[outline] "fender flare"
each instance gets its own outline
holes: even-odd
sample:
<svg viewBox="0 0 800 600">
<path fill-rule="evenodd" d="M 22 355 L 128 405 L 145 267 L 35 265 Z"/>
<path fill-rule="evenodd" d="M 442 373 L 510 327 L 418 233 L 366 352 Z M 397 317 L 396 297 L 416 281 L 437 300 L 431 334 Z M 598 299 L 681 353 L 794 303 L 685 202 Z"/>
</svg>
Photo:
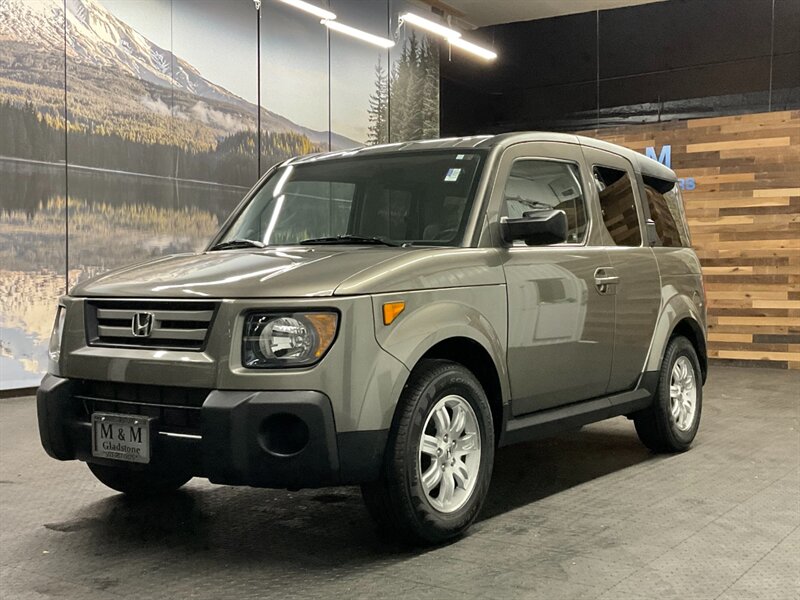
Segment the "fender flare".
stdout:
<svg viewBox="0 0 800 600">
<path fill-rule="evenodd" d="M 500 383 L 502 404 L 508 401 L 510 390 L 504 351 L 506 331 L 498 332 L 489 320 L 479 311 L 463 303 L 448 301 L 434 303 L 418 308 L 407 316 L 400 325 L 378 341 L 383 349 L 404 364 L 410 373 L 422 357 L 440 342 L 456 338 L 464 338 L 479 344 L 491 359 Z M 430 323 L 435 323 L 435 327 L 431 327 Z M 404 380 L 400 389 L 406 384 Z"/>
<path fill-rule="evenodd" d="M 698 349 L 699 358 L 703 369 L 703 380 L 707 374 L 707 346 L 705 321 L 696 302 L 684 294 L 679 293 L 671 286 L 666 286 L 663 293 L 668 296 L 664 303 L 655 326 L 648 356 L 645 363 L 644 372 L 656 372 L 660 370 L 668 342 L 681 322 L 688 320 L 696 334 L 702 347 Z"/>
</svg>

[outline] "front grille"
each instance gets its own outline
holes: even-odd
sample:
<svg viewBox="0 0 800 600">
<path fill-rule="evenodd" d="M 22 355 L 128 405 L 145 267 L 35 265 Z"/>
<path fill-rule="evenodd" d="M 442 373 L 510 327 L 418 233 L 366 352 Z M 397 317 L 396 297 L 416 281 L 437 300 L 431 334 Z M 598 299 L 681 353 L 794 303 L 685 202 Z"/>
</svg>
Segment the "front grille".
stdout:
<svg viewBox="0 0 800 600">
<path fill-rule="evenodd" d="M 86 302 L 87 339 L 90 345 L 199 350 L 204 348 L 217 307 L 217 303 L 198 301 L 183 301 L 98 300 Z"/>
<path fill-rule="evenodd" d="M 80 381 L 76 386 L 73 396 L 79 404 L 79 419 L 85 422 L 91 422 L 92 412 L 103 412 L 148 416 L 156 419 L 157 430 L 164 432 L 197 435 L 201 434 L 201 407 L 210 390 L 206 389 L 90 381 Z"/>
</svg>

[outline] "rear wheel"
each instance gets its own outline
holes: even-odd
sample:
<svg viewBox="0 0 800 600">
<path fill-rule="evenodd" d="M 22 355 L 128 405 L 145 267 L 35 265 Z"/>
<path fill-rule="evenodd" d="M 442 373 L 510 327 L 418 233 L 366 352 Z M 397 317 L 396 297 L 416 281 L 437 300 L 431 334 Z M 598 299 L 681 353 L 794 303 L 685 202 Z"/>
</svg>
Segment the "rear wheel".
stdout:
<svg viewBox="0 0 800 600">
<path fill-rule="evenodd" d="M 442 360 L 424 360 L 415 368 L 401 396 L 387 446 L 383 471 L 379 482 L 362 485 L 362 494 L 370 514 L 387 533 L 413 543 L 440 543 L 461 534 L 476 518 L 488 491 L 494 455 L 494 433 L 490 406 L 482 387 L 471 372 L 459 364 Z"/>
<path fill-rule="evenodd" d="M 92 463 L 87 463 L 89 468 L 95 477 L 106 486 L 116 491 L 132 496 L 152 496 L 170 493 L 178 489 L 190 480 L 192 476 L 179 473 L 170 473 L 151 470 L 136 470 L 123 466 L 110 466 Z"/>
<path fill-rule="evenodd" d="M 699 427 L 702 405 L 702 374 L 696 352 L 690 341 L 684 337 L 675 337 L 670 342 L 666 350 L 660 373 L 656 396 L 650 407 L 634 415 L 634 421 L 637 433 L 641 441 L 650 449 L 657 452 L 681 452 L 688 449 L 695 437 Z"/>
</svg>

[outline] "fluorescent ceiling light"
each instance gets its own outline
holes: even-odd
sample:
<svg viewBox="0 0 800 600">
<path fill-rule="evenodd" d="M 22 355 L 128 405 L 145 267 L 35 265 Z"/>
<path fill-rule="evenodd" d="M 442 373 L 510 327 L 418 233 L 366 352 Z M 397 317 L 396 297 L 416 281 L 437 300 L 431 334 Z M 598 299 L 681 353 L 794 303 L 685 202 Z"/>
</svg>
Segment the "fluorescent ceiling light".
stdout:
<svg viewBox="0 0 800 600">
<path fill-rule="evenodd" d="M 363 31 L 343 24 L 337 21 L 331 20 L 322 20 L 321 23 L 330 29 L 334 30 L 369 43 L 385 48 L 389 48 L 395 45 L 394 41 L 375 35 Z"/>
<path fill-rule="evenodd" d="M 497 54 L 492 51 L 460 38 L 450 38 L 448 40 L 450 44 L 468 52 L 476 55 L 487 60 L 493 60 L 497 58 Z"/>
<path fill-rule="evenodd" d="M 421 28 L 448 39 L 458 38 L 461 37 L 461 33 L 430 20 L 424 18 L 412 13 L 406 13 L 399 17 L 400 24 L 407 23 L 417 27 Z"/>
<path fill-rule="evenodd" d="M 316 16 L 322 19 L 329 20 L 333 20 L 338 17 L 334 13 L 302 0 L 277 0 L 283 3 L 294 7 L 298 9 Z"/>
</svg>

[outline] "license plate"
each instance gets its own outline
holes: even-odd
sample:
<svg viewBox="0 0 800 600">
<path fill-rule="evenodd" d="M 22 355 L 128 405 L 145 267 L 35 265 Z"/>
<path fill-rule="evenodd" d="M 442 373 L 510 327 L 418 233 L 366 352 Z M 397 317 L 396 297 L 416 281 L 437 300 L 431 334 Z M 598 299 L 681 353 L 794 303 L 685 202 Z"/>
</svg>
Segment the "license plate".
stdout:
<svg viewBox="0 0 800 600">
<path fill-rule="evenodd" d="M 92 452 L 93 456 L 123 461 L 141 463 L 150 463 L 150 417 L 104 413 L 92 413 Z"/>
</svg>

